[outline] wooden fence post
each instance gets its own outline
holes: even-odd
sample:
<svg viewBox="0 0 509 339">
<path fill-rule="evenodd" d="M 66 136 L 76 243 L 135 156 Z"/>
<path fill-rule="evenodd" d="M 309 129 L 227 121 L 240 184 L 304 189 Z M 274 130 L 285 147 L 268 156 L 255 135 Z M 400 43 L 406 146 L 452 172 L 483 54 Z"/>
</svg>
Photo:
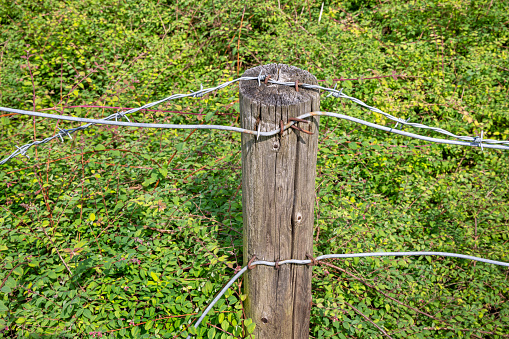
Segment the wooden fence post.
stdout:
<svg viewBox="0 0 509 339">
<path fill-rule="evenodd" d="M 300 122 L 298 126 L 314 133 L 309 135 L 294 129 L 288 129 L 283 134 L 270 137 L 258 137 L 242 133 L 242 184 L 244 265 L 255 255 L 258 260 L 276 261 L 287 259 L 307 259 L 306 254 L 312 254 L 315 194 L 315 182 L 319 117 L 310 117 L 307 124 Z M 248 271 L 244 283 L 246 298 L 246 316 L 256 322 L 255 339 L 309 339 L 309 325 L 311 302 L 311 266 L 286 264 L 277 269 L 260 265 Z M 286 124 L 290 118 L 319 109 L 320 102 L 319 91 L 272 84 L 251 80 L 241 82 L 239 91 L 241 127 L 253 130 L 269 131 L 278 128 L 281 120 Z M 271 64 L 248 69 L 243 76 L 258 76 L 261 70 L 273 80 L 317 84 L 317 79 L 307 71 L 283 64 Z"/>
</svg>

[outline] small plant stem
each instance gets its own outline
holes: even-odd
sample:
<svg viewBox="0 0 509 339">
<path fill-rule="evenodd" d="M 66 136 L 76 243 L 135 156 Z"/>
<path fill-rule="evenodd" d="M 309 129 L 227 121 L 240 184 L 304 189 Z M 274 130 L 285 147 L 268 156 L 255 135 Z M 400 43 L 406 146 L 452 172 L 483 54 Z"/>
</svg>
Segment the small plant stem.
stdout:
<svg viewBox="0 0 509 339">
<path fill-rule="evenodd" d="M 246 6 L 244 6 L 243 12 L 242 14 L 240 26 L 239 31 L 238 41 L 237 52 L 237 76 L 239 75 L 240 65 L 240 53 L 239 51 L 240 45 L 241 29 L 242 31 L 243 20 L 246 8 Z"/>
<path fill-rule="evenodd" d="M 345 301 L 346 306 L 347 305 L 369 322 L 383 333 L 383 334 L 389 338 L 393 339 L 385 330 L 380 327 L 375 323 L 367 316 L 364 314 L 359 310 L 352 305 Z"/>
</svg>

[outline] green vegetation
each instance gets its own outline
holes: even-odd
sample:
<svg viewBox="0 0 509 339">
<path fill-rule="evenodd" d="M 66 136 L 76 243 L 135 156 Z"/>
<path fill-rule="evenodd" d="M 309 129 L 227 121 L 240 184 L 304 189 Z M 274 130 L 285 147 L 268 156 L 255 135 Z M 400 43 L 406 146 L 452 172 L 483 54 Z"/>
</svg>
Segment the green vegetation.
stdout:
<svg viewBox="0 0 509 339">
<path fill-rule="evenodd" d="M 178 93 L 219 84 L 256 65 L 277 62 L 305 68 L 332 87 L 334 78 L 358 79 L 340 82 L 345 92 L 394 115 L 466 135 L 509 140 L 509 2 L 483 0 L 327 1 L 319 24 L 321 1 L 126 0 L 0 0 L 0 106 L 99 118 L 116 111 L 105 107 L 134 107 Z M 0 168 L 0 331 L 4 337 L 83 337 L 182 338 L 192 331 L 188 327 L 242 263 L 242 232 L 240 135 L 219 131 L 168 131 L 94 126 L 62 142 L 58 139 L 28 152 L 30 159 L 19 156 Z M 321 121 L 317 176 L 315 254 L 379 251 L 448 251 L 509 262 L 509 154 L 504 151 L 429 144 L 325 117 Z M 459 259 L 430 257 L 335 260 L 314 268 L 310 338 L 384 338 L 380 328 L 393 338 L 509 338 L 508 269 Z M 238 124 L 237 88 L 233 86 L 202 98 L 174 101 L 129 117 L 137 122 Z M 241 282 L 234 285 L 196 332 L 200 338 L 247 337 L 255 325 L 243 315 Z M 3 159 L 19 146 L 77 124 L 0 113 L 0 154 Z M 322 97 L 322 109 L 392 126 L 392 122 L 346 101 Z M 392 74 L 405 76 L 364 79 Z"/>
</svg>

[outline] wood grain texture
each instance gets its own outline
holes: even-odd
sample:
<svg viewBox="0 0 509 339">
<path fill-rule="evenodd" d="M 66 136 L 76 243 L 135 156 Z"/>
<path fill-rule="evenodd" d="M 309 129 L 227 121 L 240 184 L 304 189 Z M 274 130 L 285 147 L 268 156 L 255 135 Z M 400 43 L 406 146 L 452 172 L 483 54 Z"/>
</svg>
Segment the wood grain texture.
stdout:
<svg viewBox="0 0 509 339">
<path fill-rule="evenodd" d="M 312 254 L 317 146 L 319 117 L 310 117 L 310 124 L 298 123 L 299 127 L 309 130 L 315 134 L 310 135 L 291 129 L 284 132 L 282 136 L 260 137 L 242 134 L 242 187 L 244 247 L 244 265 L 255 255 L 260 260 L 274 261 L 288 259 L 306 259 L 306 253 Z M 261 339 L 309 338 L 309 322 L 311 302 L 311 267 L 299 265 L 284 265 L 277 269 L 261 265 L 248 272 L 244 284 L 245 291 L 248 296 L 245 303 L 247 316 L 256 323 L 255 338 Z M 279 127 L 280 120 L 287 122 L 289 118 L 313 111 L 319 111 L 320 99 L 318 91 L 299 88 L 298 92 L 293 87 L 268 84 L 259 86 L 257 81 L 241 81 L 239 89 L 241 121 L 242 128 L 256 130 L 259 124 L 262 131 L 269 131 Z M 316 78 L 308 72 L 295 67 L 282 64 L 271 64 L 256 67 L 246 71 L 243 76 L 258 76 L 261 69 L 274 80 L 317 84 Z"/>
</svg>

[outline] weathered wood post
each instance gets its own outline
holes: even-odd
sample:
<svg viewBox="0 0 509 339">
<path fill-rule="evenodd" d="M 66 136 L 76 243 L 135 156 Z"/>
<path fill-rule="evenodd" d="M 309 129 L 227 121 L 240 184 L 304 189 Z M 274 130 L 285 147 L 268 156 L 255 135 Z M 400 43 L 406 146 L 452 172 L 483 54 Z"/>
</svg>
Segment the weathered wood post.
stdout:
<svg viewBox="0 0 509 339">
<path fill-rule="evenodd" d="M 306 254 L 312 254 L 316 165 L 319 117 L 309 117 L 309 124 L 299 123 L 299 127 L 315 133 L 311 135 L 292 129 L 286 130 L 282 136 L 260 137 L 242 134 L 242 186 L 244 250 L 244 265 L 256 254 L 258 260 L 276 261 L 287 259 L 307 259 Z M 247 315 L 256 323 L 255 339 L 304 339 L 309 337 L 309 325 L 311 302 L 311 284 L 312 266 L 287 264 L 276 268 L 261 265 L 249 270 L 244 283 Z M 279 85 L 262 83 L 260 87 L 257 81 L 241 81 L 239 90 L 241 123 L 243 128 L 257 130 L 259 124 L 262 132 L 279 128 L 281 119 L 285 124 L 293 117 L 319 109 L 320 99 L 318 91 Z M 246 71 L 243 76 L 258 76 L 261 70 L 274 80 L 312 84 L 317 84 L 317 79 L 310 73 L 295 67 L 282 64 L 272 64 L 255 67 Z"/>
</svg>

